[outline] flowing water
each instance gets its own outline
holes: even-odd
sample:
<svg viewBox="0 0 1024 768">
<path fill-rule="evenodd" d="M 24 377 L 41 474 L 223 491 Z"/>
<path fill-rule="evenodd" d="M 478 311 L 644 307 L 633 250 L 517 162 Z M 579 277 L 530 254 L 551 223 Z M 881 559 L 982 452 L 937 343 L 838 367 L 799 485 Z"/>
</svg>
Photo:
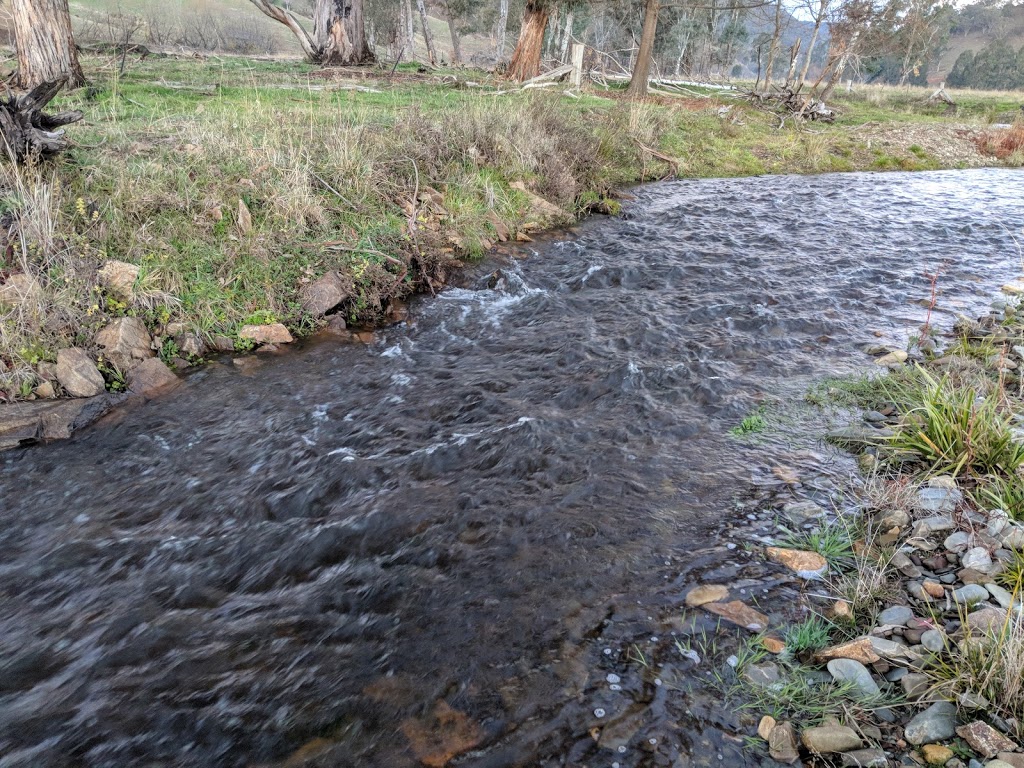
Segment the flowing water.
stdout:
<svg viewBox="0 0 1024 768">
<path fill-rule="evenodd" d="M 412 304 L 408 323 L 376 333 L 371 343 L 318 340 L 250 367 L 210 364 L 159 400 L 124 409 L 68 441 L 0 455 L 0 765 L 391 766 L 436 765 L 460 751 L 459 765 L 671 766 L 756 764 L 735 730 L 735 712 L 694 694 L 685 681 L 706 673 L 681 656 L 655 667 L 645 657 L 673 658 L 666 642 L 686 587 L 704 567 L 720 578 L 739 573 L 719 533 L 745 490 L 770 477 L 784 444 L 744 445 L 726 432 L 761 401 L 800 397 L 815 377 L 869 366 L 861 346 L 887 341 L 903 344 L 926 318 L 930 273 L 941 268 L 935 323 L 948 326 L 955 311 L 983 311 L 997 287 L 1022 270 L 1017 245 L 1024 175 L 1010 170 L 683 181 L 643 188 L 624 219 L 594 219 L 566 235 L 466 274 L 464 286 Z"/>
</svg>

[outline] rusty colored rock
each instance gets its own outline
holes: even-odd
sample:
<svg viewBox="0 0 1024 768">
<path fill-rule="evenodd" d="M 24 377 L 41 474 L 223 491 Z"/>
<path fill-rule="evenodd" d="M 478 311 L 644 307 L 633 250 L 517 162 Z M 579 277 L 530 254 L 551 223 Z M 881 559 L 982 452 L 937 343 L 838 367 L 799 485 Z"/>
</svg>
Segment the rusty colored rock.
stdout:
<svg viewBox="0 0 1024 768">
<path fill-rule="evenodd" d="M 483 735 L 480 726 L 463 713 L 453 709 L 444 700 L 438 700 L 430 714 L 421 719 L 407 719 L 401 725 L 401 730 L 410 743 L 414 755 L 422 764 L 431 768 L 442 768 L 457 756 L 474 748 L 482 741 Z"/>
<path fill-rule="evenodd" d="M 290 333 L 284 325 L 280 323 L 274 323 L 262 325 L 246 325 L 239 332 L 239 337 L 251 340 L 259 344 L 273 344 L 290 343 L 294 340 Z"/>
<path fill-rule="evenodd" d="M 765 715 L 761 719 L 758 726 L 757 731 L 760 737 L 766 741 L 768 741 L 771 733 L 777 725 L 777 722 L 775 718 L 769 715 Z"/>
<path fill-rule="evenodd" d="M 826 559 L 818 553 L 806 551 L 773 547 L 767 547 L 765 551 L 766 557 L 771 561 L 785 566 L 802 578 L 809 579 L 818 579 L 824 575 L 828 568 Z"/>
<path fill-rule="evenodd" d="M 870 638 L 862 637 L 855 640 L 836 646 L 824 649 L 815 654 L 815 659 L 820 662 L 825 662 L 836 659 L 851 659 L 864 664 L 870 664 L 878 661 L 882 658 L 875 652 Z"/>
<path fill-rule="evenodd" d="M 723 585 L 702 585 L 695 588 L 688 593 L 685 599 L 686 606 L 697 607 L 712 602 L 718 602 L 723 600 L 729 596 L 729 589 Z"/>
<path fill-rule="evenodd" d="M 957 734 L 962 738 L 978 753 L 984 757 L 989 758 L 994 756 L 1001 752 L 1011 752 L 1019 749 L 1018 745 L 994 728 L 983 721 L 975 721 L 957 728 Z"/>
<path fill-rule="evenodd" d="M 735 625 L 754 632 L 764 631 L 768 625 L 768 617 L 738 600 L 726 603 L 714 602 L 705 604 L 701 607 L 705 610 L 718 616 Z"/>
</svg>

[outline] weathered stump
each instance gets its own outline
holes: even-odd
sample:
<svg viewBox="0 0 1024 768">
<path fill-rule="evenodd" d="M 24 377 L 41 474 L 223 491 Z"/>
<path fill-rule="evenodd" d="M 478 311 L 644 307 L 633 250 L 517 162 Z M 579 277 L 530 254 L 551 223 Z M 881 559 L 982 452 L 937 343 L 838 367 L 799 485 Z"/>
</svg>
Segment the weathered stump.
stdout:
<svg viewBox="0 0 1024 768">
<path fill-rule="evenodd" d="M 55 156 L 67 148 L 68 143 L 63 126 L 82 120 L 83 114 L 79 111 L 68 111 L 56 114 L 44 114 L 42 110 L 57 95 L 64 81 L 50 81 L 39 85 L 26 93 L 18 95 L 8 92 L 7 98 L 0 98 L 0 134 L 7 154 L 20 164 L 39 162 Z"/>
</svg>

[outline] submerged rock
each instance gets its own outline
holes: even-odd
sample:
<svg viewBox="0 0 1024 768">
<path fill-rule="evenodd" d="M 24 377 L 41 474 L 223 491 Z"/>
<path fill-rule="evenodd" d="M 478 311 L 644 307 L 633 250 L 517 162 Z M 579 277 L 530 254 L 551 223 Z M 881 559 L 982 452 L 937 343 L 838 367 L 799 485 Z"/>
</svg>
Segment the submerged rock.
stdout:
<svg viewBox="0 0 1024 768">
<path fill-rule="evenodd" d="M 822 578 L 828 569 L 827 562 L 823 556 L 815 552 L 773 547 L 767 547 L 765 551 L 767 558 L 771 561 L 785 566 L 802 578 L 810 580 Z"/>
<path fill-rule="evenodd" d="M 687 594 L 685 600 L 686 605 L 692 607 L 697 607 L 710 602 L 716 602 L 721 601 L 728 597 L 729 593 L 729 589 L 723 585 L 711 584 L 713 585 L 703 585 L 696 587 Z"/>
<path fill-rule="evenodd" d="M 761 632 L 768 628 L 768 617 L 739 601 L 733 601 L 728 603 L 712 602 L 701 606 L 704 610 L 719 616 L 729 622 L 753 632 Z"/>
</svg>

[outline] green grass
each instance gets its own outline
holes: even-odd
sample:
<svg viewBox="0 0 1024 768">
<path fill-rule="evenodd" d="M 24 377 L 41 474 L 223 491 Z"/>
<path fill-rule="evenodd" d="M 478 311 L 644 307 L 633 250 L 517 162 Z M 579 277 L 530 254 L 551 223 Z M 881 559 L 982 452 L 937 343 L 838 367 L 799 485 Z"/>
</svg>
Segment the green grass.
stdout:
<svg viewBox="0 0 1024 768">
<path fill-rule="evenodd" d="M 767 425 L 763 412 L 759 410 L 750 414 L 743 419 L 740 424 L 728 430 L 733 436 L 740 437 L 763 432 Z"/>
<path fill-rule="evenodd" d="M 556 92 L 494 93 L 505 85 L 484 72 L 441 70 L 436 76 L 417 74 L 415 65 L 402 64 L 393 79 L 385 69 L 322 74 L 303 62 L 216 56 L 201 61 L 189 57 L 129 58 L 123 74 L 112 58 L 94 57 L 84 60 L 93 86 L 61 96 L 57 108 L 81 108 L 87 119 L 69 129 L 76 147 L 50 167 L 0 179 L 0 207 L 14 212 L 27 246 L 0 258 L 0 272 L 29 271 L 42 287 L 38 306 L 17 313 L 0 307 L 0 359 L 7 365 L 0 388 L 16 395 L 35 378 L 38 361 L 51 361 L 61 346 L 90 345 L 93 334 L 111 318 L 128 313 L 142 317 L 165 350 L 176 323 L 206 339 L 218 334 L 236 339 L 240 327 L 256 318 L 275 318 L 301 336 L 324 322 L 301 308 L 300 289 L 328 271 L 339 270 L 355 287 L 341 311 L 352 324 L 374 324 L 386 315 L 391 301 L 419 290 L 436 290 L 458 263 L 478 259 L 497 241 L 496 220 L 513 234 L 537 220 L 532 193 L 560 207 L 568 220 L 627 185 L 664 176 L 670 167 L 641 148 L 646 145 L 677 159 L 685 177 L 866 169 L 874 162 L 866 134 L 848 130 L 867 116 L 866 105 L 851 99 L 843 105 L 844 122 L 813 132 L 778 127 L 777 118 L 737 101 L 727 120 L 718 118 L 721 93 L 703 101 L 628 103 L 617 93 L 591 92 L 575 100 Z M 139 266 L 146 290 L 127 303 L 98 286 L 94 270 L 108 258 Z M 440 77 L 451 74 L 484 84 L 481 88 L 453 88 Z M 421 195 L 435 189 L 442 205 L 426 206 Z M 887 120 L 899 122 L 913 117 L 890 110 Z M 748 433 L 760 428 L 756 418 L 739 426 Z M 244 226 L 240 200 L 251 214 L 251 226 Z M 909 150 L 888 150 L 918 160 Z M 531 194 L 513 188 L 520 181 Z"/>
<path fill-rule="evenodd" d="M 973 388 L 950 387 L 946 378 L 938 380 L 922 370 L 925 388 L 920 392 L 920 403 L 907 412 L 905 425 L 891 441 L 891 447 L 898 451 L 915 452 L 928 465 L 930 473 L 957 476 L 965 473 L 1011 475 L 1024 463 L 1024 447 L 1013 440 L 1010 430 L 1010 418 L 1001 409 L 997 396 L 980 397 Z"/>
<path fill-rule="evenodd" d="M 784 547 L 819 553 L 828 562 L 830 571 L 839 572 L 851 568 L 855 562 L 854 542 L 858 537 L 859 524 L 844 517 L 840 517 L 823 524 L 820 528 L 809 531 L 788 532 L 783 538 L 780 545 Z"/>
<path fill-rule="evenodd" d="M 829 644 L 832 628 L 830 624 L 819 616 L 813 615 L 804 621 L 787 628 L 784 634 L 784 641 L 786 645 L 786 651 L 792 656 L 797 658 L 824 648 Z"/>
</svg>

